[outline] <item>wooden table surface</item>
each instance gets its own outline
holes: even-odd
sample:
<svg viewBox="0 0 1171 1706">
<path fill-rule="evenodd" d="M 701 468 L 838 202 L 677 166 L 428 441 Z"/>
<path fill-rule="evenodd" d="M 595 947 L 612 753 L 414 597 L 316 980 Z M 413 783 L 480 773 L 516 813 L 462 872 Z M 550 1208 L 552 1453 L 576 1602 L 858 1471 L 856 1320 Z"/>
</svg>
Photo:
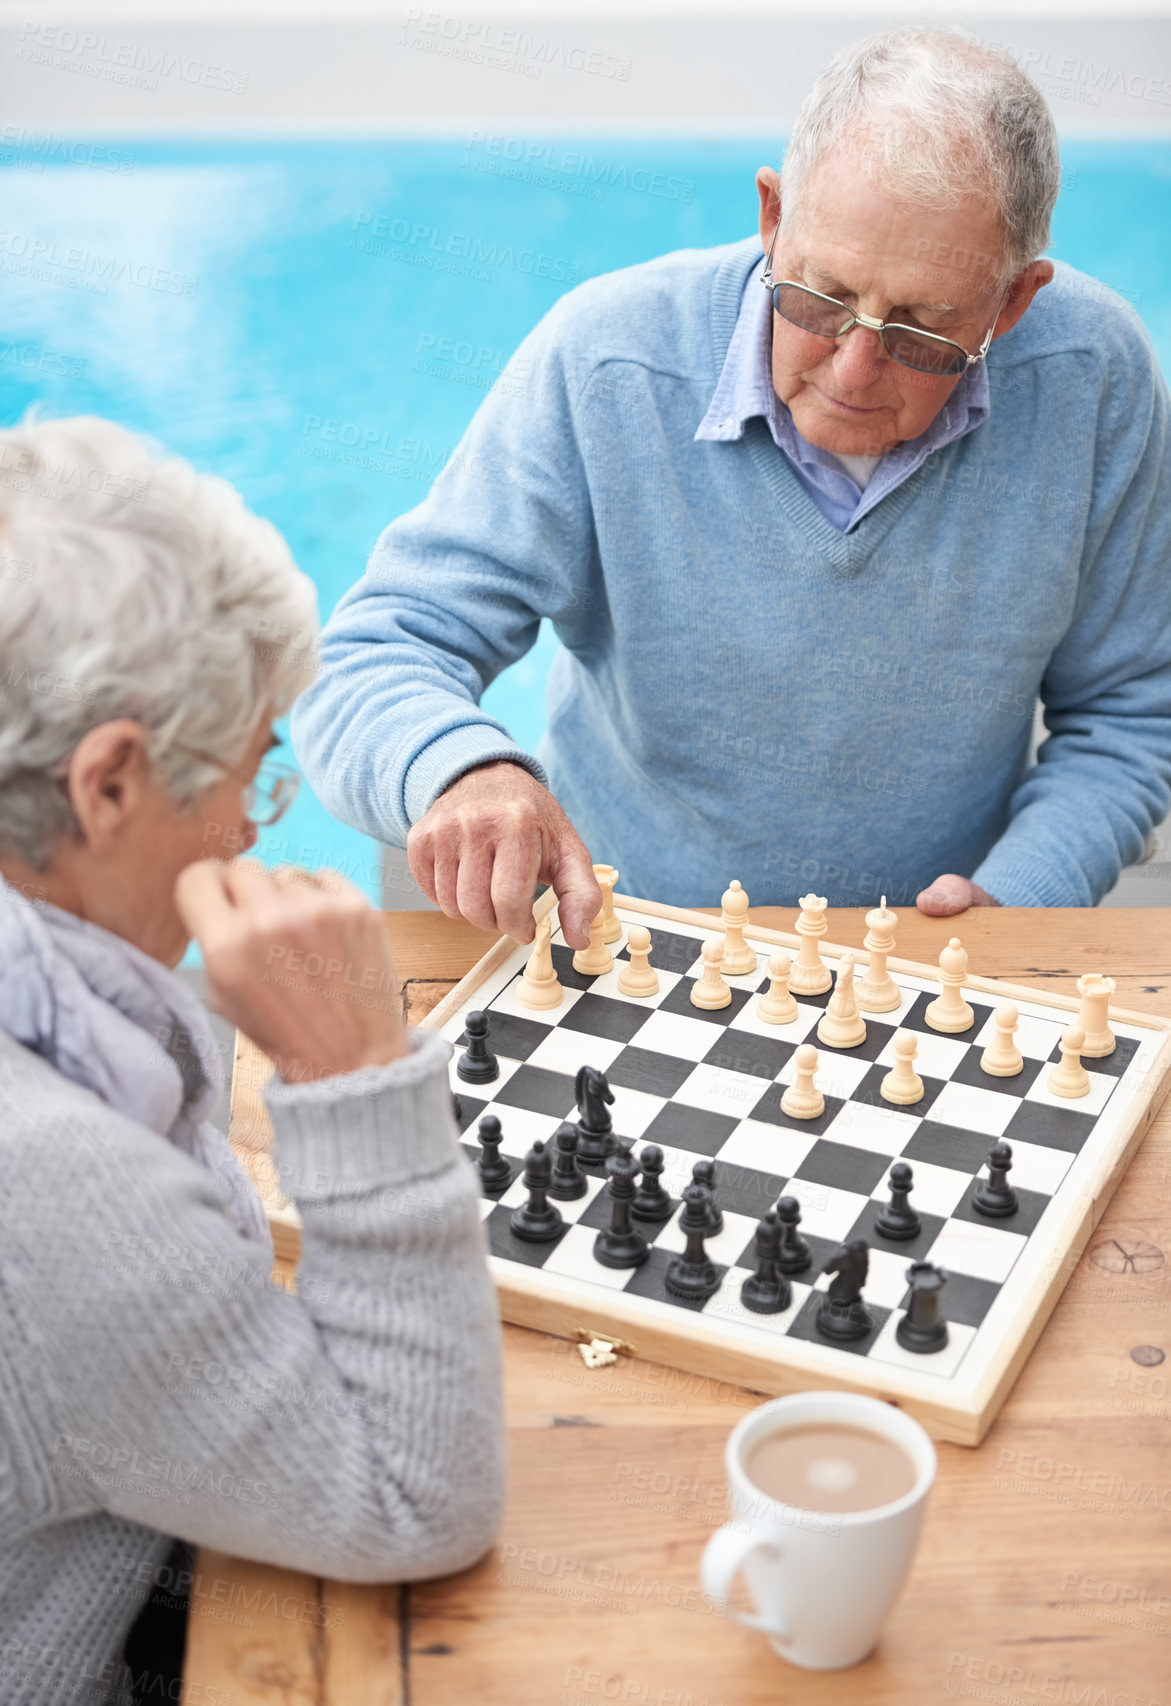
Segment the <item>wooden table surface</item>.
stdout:
<svg viewBox="0 0 1171 1706">
<path fill-rule="evenodd" d="M 629 1359 L 589 1371 L 572 1345 L 541 1333 L 505 1326 L 511 1497 L 498 1547 L 475 1568 L 456 1577 L 412 1586 L 353 1587 L 202 1551 L 192 1601 L 184 1700 L 191 1706 L 717 1706 L 818 1706 L 920 1706 L 956 1697 L 1010 1706 L 1050 1700 L 1086 1706 L 1142 1706 L 1171 1698 L 1171 1360 L 1167 1249 L 1171 1244 L 1171 1101 L 1155 1122 L 994 1427 L 979 1449 L 940 1445 L 938 1476 L 913 1572 L 876 1654 L 859 1668 L 830 1675 L 796 1671 L 774 1656 L 762 1637 L 709 1610 L 697 1584 L 701 1547 L 724 1516 L 723 1446 L 731 1426 L 761 1398 L 727 1383 Z M 1082 970 L 1104 969 L 1117 980 L 1116 1004 L 1171 1016 L 1171 916 L 1166 909 L 1057 910 L 981 909 L 952 922 L 902 911 L 897 953 L 931 963 L 950 934 L 961 933 L 975 973 L 1069 991 Z M 393 913 L 386 920 L 411 1019 L 420 1019 L 491 944 L 490 936 L 432 913 Z M 254 1084 L 237 1085 L 232 1139 L 261 1166 L 266 1135 Z M 829 941 L 861 943 L 863 908 L 829 911 Z M 791 929 L 792 910 L 754 908 L 756 923 Z"/>
</svg>

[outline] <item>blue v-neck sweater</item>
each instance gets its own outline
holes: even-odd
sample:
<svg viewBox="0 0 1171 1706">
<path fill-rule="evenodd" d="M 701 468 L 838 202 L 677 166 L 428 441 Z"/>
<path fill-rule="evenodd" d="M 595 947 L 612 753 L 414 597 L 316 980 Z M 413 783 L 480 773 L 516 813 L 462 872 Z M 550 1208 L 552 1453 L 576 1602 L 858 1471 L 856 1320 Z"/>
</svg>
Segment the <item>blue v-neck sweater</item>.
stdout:
<svg viewBox="0 0 1171 1706">
<path fill-rule="evenodd" d="M 590 281 L 566 294 L 525 339 L 424 502 L 385 529 L 361 581 L 341 600 L 323 635 L 323 672 L 294 710 L 293 736 L 312 785 L 333 814 L 398 846 L 447 783 L 485 758 L 512 756 L 549 782 L 596 859 L 618 865 L 624 890 L 677 905 L 713 903 L 734 875 L 757 902 L 791 903 L 811 889 L 839 904 L 908 899 L 943 871 L 969 874 L 1005 905 L 1094 904 L 1168 810 L 1171 775 L 1171 461 L 1167 389 L 1138 316 L 1108 288 L 1065 265 L 988 356 L 991 416 L 980 429 L 939 450 L 846 535 L 819 513 L 759 418 L 735 442 L 696 442 L 733 331 L 746 274 L 760 258 L 757 241 L 679 252 Z M 562 641 L 548 681 L 548 728 L 533 758 L 477 703 L 488 684 L 532 645 L 544 616 Z M 1027 757 L 1038 694 L 1050 731 L 1032 768 Z"/>
</svg>

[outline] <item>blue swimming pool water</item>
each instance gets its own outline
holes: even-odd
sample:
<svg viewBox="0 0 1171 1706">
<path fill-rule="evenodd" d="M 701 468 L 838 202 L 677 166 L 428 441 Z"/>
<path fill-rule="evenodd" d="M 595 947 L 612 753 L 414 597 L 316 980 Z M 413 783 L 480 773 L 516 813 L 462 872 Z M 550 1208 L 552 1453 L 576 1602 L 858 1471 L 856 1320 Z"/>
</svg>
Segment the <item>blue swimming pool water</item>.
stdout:
<svg viewBox="0 0 1171 1706">
<path fill-rule="evenodd" d="M 99 412 L 156 435 L 195 462 L 232 480 L 255 509 L 275 521 L 318 586 L 323 615 L 358 574 L 381 527 L 421 500 L 504 361 L 531 325 L 574 282 L 678 247 L 716 244 L 744 237 L 755 227 L 755 168 L 779 159 L 778 139 L 726 142 L 557 140 L 500 146 L 472 142 L 112 143 L 85 164 L 63 165 L 35 147 L 0 152 L 0 422 L 11 422 L 36 400 L 55 413 Z M 1171 362 L 1171 143 L 1069 144 L 1051 251 L 1124 293 L 1142 313 L 1166 370 Z M 336 865 L 376 897 L 379 861 L 372 842 L 330 819 L 306 788 L 287 821 L 260 843 L 263 857 Z M 494 683 L 484 702 L 527 747 L 543 727 L 543 681 L 555 642 L 547 630 L 533 652 Z"/>
</svg>

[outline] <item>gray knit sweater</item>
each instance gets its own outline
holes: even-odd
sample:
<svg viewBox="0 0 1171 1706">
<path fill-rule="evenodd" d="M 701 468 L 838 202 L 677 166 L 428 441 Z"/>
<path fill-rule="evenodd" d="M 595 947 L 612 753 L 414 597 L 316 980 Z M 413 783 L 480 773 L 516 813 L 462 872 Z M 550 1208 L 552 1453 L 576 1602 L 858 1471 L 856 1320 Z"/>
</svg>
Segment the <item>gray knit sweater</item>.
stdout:
<svg viewBox="0 0 1171 1706">
<path fill-rule="evenodd" d="M 270 1253 L 231 1225 L 224 1189 L 203 1166 L 0 1033 L 0 1703 L 12 1706 L 123 1706 L 129 1695 L 123 1642 L 174 1537 L 327 1577 L 367 1582 L 424 1578 L 465 1568 L 491 1544 L 502 1512 L 504 1468 L 499 1326 L 471 1171 L 457 1146 L 447 1074 L 450 1045 L 434 1033 L 412 1032 L 410 1055 L 381 1068 L 294 1087 L 275 1080 L 266 1093 L 283 1181 L 305 1224 L 296 1298 L 270 1283 Z"/>
</svg>

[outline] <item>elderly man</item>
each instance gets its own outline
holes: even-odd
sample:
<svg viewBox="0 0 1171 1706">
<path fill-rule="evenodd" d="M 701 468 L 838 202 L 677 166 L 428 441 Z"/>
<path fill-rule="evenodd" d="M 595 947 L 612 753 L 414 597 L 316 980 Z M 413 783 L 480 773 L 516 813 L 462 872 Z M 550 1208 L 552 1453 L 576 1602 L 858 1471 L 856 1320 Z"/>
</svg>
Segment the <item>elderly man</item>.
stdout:
<svg viewBox="0 0 1171 1706">
<path fill-rule="evenodd" d="M 792 902 L 808 887 L 854 905 L 886 892 L 942 914 L 973 904 L 1095 904 L 1167 809 L 1171 771 L 1171 497 L 1166 388 L 1136 314 L 1100 283 L 1041 256 L 1060 179 L 1054 123 L 1040 94 L 1010 59 L 961 32 L 908 28 L 861 42 L 831 63 L 804 104 L 780 172 L 759 170 L 759 239 L 677 253 L 589 282 L 564 296 L 521 346 L 509 383 L 487 398 L 426 502 L 390 526 L 326 629 L 323 674 L 294 713 L 294 740 L 327 807 L 377 838 L 407 846 L 416 879 L 446 911 L 528 940 L 534 883 L 553 883 L 571 942 L 599 904 L 590 858 L 618 865 L 626 889 L 674 904 L 711 904 L 734 874 L 757 901 Z M 562 641 L 548 680 L 548 730 L 531 758 L 478 705 L 485 686 L 531 646 L 545 616 Z M 1038 696 L 1050 731 L 1030 768 L 1030 738 Z"/>
</svg>

